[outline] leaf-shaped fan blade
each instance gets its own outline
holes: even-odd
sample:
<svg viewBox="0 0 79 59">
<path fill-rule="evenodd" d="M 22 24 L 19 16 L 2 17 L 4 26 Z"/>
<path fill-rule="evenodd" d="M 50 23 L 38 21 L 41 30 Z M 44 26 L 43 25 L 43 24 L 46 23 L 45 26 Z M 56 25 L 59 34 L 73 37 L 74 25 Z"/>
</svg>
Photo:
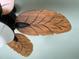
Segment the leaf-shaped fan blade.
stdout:
<svg viewBox="0 0 79 59">
<path fill-rule="evenodd" d="M 46 10 L 36 10 L 34 11 L 24 12 L 17 17 L 16 22 L 16 23 L 21 22 L 23 22 L 27 24 L 27 23 L 31 25 L 29 26 L 27 26 L 23 28 L 18 28 L 19 31 L 26 34 L 31 35 L 44 35 L 58 33 L 66 32 L 70 30 L 71 29 L 71 25 L 67 19 L 66 18 L 66 17 L 59 13 Z M 21 24 L 20 23 L 20 25 L 21 25 Z"/>
<path fill-rule="evenodd" d="M 15 37 L 14 41 L 10 42 L 8 45 L 17 52 L 24 56 L 28 56 L 32 53 L 33 47 L 33 46 L 29 39 L 24 36 L 25 35 L 20 34 L 16 34 L 16 39 Z"/>
</svg>

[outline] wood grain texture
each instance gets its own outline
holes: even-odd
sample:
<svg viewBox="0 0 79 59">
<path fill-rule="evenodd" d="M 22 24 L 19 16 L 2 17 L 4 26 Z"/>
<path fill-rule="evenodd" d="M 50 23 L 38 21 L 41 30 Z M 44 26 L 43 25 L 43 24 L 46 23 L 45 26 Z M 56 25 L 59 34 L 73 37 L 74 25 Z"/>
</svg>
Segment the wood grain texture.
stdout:
<svg viewBox="0 0 79 59">
<path fill-rule="evenodd" d="M 21 13 L 18 17 L 17 16 L 16 22 L 22 22 L 30 24 L 30 26 L 22 28 L 18 28 L 19 31 L 28 35 L 45 35 L 57 33 L 69 32 L 67 31 L 71 30 L 71 25 L 69 21 L 68 21 L 66 17 L 59 13 L 51 11 L 45 10 L 33 10 L 35 11 L 30 11 Z"/>
<path fill-rule="evenodd" d="M 17 42 L 15 41 L 13 41 L 8 44 L 9 46 L 10 47 L 17 52 L 23 56 L 25 56 L 25 57 L 30 55 L 31 54 L 33 50 L 33 46 L 30 40 L 23 35 L 21 34 L 16 34 Z"/>
</svg>

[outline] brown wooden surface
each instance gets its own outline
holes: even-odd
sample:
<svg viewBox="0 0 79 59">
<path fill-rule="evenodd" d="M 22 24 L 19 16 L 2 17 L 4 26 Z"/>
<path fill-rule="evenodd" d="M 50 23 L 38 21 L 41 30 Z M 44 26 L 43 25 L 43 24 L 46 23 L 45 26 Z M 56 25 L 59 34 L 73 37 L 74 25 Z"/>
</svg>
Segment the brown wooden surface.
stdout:
<svg viewBox="0 0 79 59">
<path fill-rule="evenodd" d="M 45 35 L 57 33 L 61 33 L 66 32 L 70 30 L 71 30 L 71 25 L 67 19 L 66 17 L 59 13 L 46 10 L 34 10 L 36 11 L 32 11 L 24 12 L 17 17 L 16 22 L 22 22 L 30 24 L 30 26 L 24 28 L 20 28 L 18 29 L 19 31 L 28 35 Z"/>
<path fill-rule="evenodd" d="M 28 56 L 32 53 L 33 47 L 33 46 L 30 40 L 23 35 L 21 34 L 16 34 L 16 38 L 19 40 L 17 42 L 15 41 L 10 42 L 8 45 L 14 50 L 23 56 Z"/>
</svg>

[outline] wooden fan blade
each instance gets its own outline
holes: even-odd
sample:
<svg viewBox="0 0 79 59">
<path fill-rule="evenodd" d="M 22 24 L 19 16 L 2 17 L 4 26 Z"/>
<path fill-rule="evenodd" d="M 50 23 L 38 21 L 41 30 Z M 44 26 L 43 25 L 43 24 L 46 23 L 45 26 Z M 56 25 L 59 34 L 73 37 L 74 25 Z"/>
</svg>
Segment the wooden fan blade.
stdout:
<svg viewBox="0 0 79 59">
<path fill-rule="evenodd" d="M 23 22 L 27 24 L 27 23 L 31 25 L 21 28 L 18 28 L 19 31 L 26 34 L 31 35 L 45 35 L 57 33 L 61 33 L 69 31 L 71 29 L 71 25 L 67 19 L 66 18 L 66 17 L 59 13 L 46 10 L 34 10 L 36 11 L 32 11 L 24 12 L 17 17 L 16 22 L 16 23 L 21 22 Z M 20 25 L 21 25 L 21 24 L 20 23 Z"/>
<path fill-rule="evenodd" d="M 14 50 L 19 53 L 23 56 L 28 56 L 32 53 L 33 47 L 33 46 L 30 40 L 23 35 L 21 34 L 16 34 L 16 39 L 15 37 L 14 41 L 10 42 L 8 45 Z M 17 41 L 16 42 L 16 40 L 17 40 Z"/>
</svg>

